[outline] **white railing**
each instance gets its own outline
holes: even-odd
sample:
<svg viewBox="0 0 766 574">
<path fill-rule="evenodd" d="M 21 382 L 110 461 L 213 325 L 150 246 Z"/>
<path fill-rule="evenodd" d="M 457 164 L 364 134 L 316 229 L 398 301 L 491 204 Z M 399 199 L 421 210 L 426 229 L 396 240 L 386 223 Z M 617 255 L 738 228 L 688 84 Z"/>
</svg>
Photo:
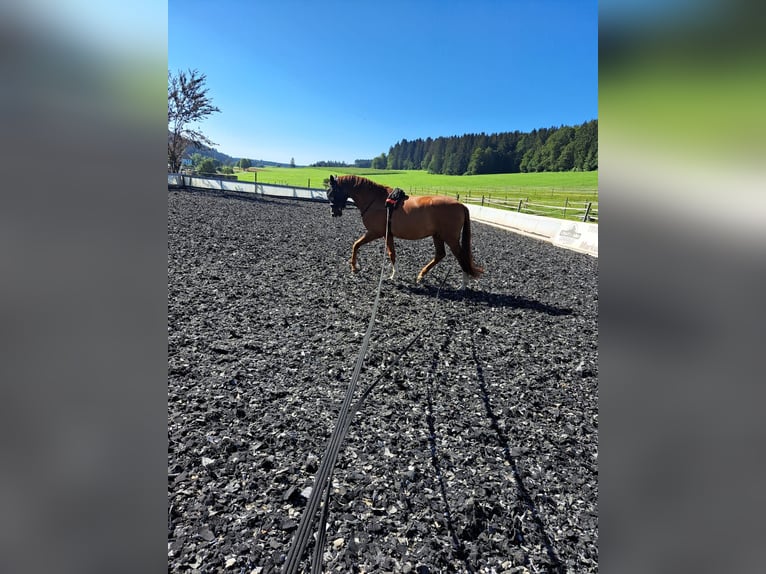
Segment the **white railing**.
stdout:
<svg viewBox="0 0 766 574">
<path fill-rule="evenodd" d="M 325 189 L 304 188 L 302 187 L 228 180 L 223 178 L 215 178 L 176 174 L 168 174 L 168 188 L 183 188 L 206 189 L 230 192 L 250 193 L 262 196 L 298 199 L 317 201 L 327 201 Z"/>
<path fill-rule="evenodd" d="M 488 200 L 484 198 L 465 201 L 471 213 L 471 219 L 548 241 L 558 246 L 598 256 L 598 223 L 583 222 L 578 215 L 578 221 L 564 220 L 546 215 L 530 213 L 531 209 L 525 211 L 510 209 L 506 200 Z M 250 193 L 263 196 L 327 202 L 326 190 L 293 186 L 234 181 L 220 178 L 206 178 L 195 176 L 176 174 L 168 174 L 168 188 L 184 188 L 205 189 L 228 192 Z M 570 204 L 565 209 L 571 210 L 578 209 Z M 540 206 L 550 208 L 560 208 L 557 206 Z M 491 207 L 500 204 L 503 208 Z M 595 211 L 597 219 L 597 202 Z M 591 206 L 590 213 L 595 212 Z"/>
<path fill-rule="evenodd" d="M 500 209 L 471 203 L 467 205 L 473 220 L 503 228 L 515 232 L 550 242 L 557 246 L 582 252 L 598 258 L 598 224 L 588 222 L 565 220 L 504 209 Z"/>
<path fill-rule="evenodd" d="M 469 203 L 535 215 L 587 222 L 598 222 L 598 201 L 571 201 L 566 197 L 563 206 L 532 202 L 527 198 L 513 198 L 501 199 L 482 196 L 476 197 L 463 198 L 463 203 Z"/>
</svg>

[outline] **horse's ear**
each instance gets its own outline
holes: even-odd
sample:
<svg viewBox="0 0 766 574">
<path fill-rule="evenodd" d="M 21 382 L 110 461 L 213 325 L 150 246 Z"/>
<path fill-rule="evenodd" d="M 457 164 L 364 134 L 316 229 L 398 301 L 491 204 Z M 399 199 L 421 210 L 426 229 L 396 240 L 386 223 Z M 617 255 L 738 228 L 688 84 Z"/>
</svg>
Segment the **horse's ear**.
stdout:
<svg viewBox="0 0 766 574">
<path fill-rule="evenodd" d="M 336 181 L 333 175 L 330 175 L 329 181 L 330 179 L 330 183 L 333 187 L 336 183 Z"/>
</svg>

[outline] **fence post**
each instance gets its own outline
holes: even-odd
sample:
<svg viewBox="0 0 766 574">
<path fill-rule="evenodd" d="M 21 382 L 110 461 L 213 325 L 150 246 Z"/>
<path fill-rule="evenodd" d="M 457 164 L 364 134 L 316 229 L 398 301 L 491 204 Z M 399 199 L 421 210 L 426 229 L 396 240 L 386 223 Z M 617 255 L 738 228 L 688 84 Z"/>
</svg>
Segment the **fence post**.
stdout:
<svg viewBox="0 0 766 574">
<path fill-rule="evenodd" d="M 485 197 L 482 193 L 481 205 L 484 206 Z"/>
<path fill-rule="evenodd" d="M 518 205 L 517 213 L 518 212 L 520 213 L 522 208 L 522 204 L 523 200 L 521 199 L 520 198 Z"/>
<path fill-rule="evenodd" d="M 590 202 L 588 202 L 584 216 L 582 221 L 585 222 L 589 221 L 588 220 L 588 217 L 591 209 L 592 203 Z"/>
<path fill-rule="evenodd" d="M 568 197 L 565 197 L 565 204 L 563 212 L 563 218 L 566 219 L 566 213 L 568 205 Z"/>
<path fill-rule="evenodd" d="M 310 185 L 310 178 L 308 178 L 307 187 L 308 188 L 312 187 Z"/>
</svg>

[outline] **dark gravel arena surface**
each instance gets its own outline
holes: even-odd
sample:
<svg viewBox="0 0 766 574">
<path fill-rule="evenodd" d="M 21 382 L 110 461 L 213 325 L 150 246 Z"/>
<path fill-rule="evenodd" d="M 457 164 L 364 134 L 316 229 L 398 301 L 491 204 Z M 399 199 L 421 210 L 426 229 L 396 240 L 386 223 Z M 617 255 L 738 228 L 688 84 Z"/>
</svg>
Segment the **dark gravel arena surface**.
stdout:
<svg viewBox="0 0 766 574">
<path fill-rule="evenodd" d="M 596 572 L 598 568 L 598 259 L 473 221 L 474 256 L 486 273 L 466 291 L 460 290 L 460 269 L 451 253 L 417 287 L 414 277 L 432 256 L 433 242 L 396 240 L 399 278 L 383 282 L 379 309 L 356 393 L 379 380 L 355 418 L 335 464 L 324 552 L 324 572 Z M 352 244 L 364 231 L 357 209 L 350 208 L 339 218 L 331 218 L 329 204 L 176 190 L 168 191 L 168 564 L 170 572 L 278 573 L 289 549 L 354 368 L 371 313 L 383 258 L 382 239 L 360 248 L 361 271 L 353 275 L 348 264 Z M 393 367 L 394 357 L 422 330 L 421 336 Z M 301 566 L 308 572 L 313 537 Z"/>
</svg>

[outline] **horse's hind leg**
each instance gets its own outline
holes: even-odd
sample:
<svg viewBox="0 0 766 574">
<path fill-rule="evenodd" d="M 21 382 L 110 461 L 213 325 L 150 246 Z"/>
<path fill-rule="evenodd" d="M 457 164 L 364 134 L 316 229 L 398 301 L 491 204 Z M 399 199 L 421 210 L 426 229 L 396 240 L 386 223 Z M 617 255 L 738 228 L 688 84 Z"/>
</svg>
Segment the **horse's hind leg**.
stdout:
<svg viewBox="0 0 766 574">
<path fill-rule="evenodd" d="M 417 277 L 417 283 L 420 283 L 427 272 L 431 269 L 440 261 L 445 257 L 446 253 L 444 241 L 436 236 L 433 236 L 433 240 L 435 248 L 435 256 L 420 272 Z"/>
<path fill-rule="evenodd" d="M 395 279 L 397 271 L 396 266 L 396 257 L 394 243 L 393 239 L 393 235 L 389 233 L 387 236 L 387 252 L 392 265 L 392 272 L 390 278 L 391 280 Z"/>
<path fill-rule="evenodd" d="M 459 263 L 461 260 L 461 249 L 459 241 L 456 239 L 447 242 L 449 246 L 451 251 L 458 261 Z M 462 288 L 465 289 L 467 285 L 468 278 L 468 274 L 463 270 L 462 277 Z"/>
</svg>

